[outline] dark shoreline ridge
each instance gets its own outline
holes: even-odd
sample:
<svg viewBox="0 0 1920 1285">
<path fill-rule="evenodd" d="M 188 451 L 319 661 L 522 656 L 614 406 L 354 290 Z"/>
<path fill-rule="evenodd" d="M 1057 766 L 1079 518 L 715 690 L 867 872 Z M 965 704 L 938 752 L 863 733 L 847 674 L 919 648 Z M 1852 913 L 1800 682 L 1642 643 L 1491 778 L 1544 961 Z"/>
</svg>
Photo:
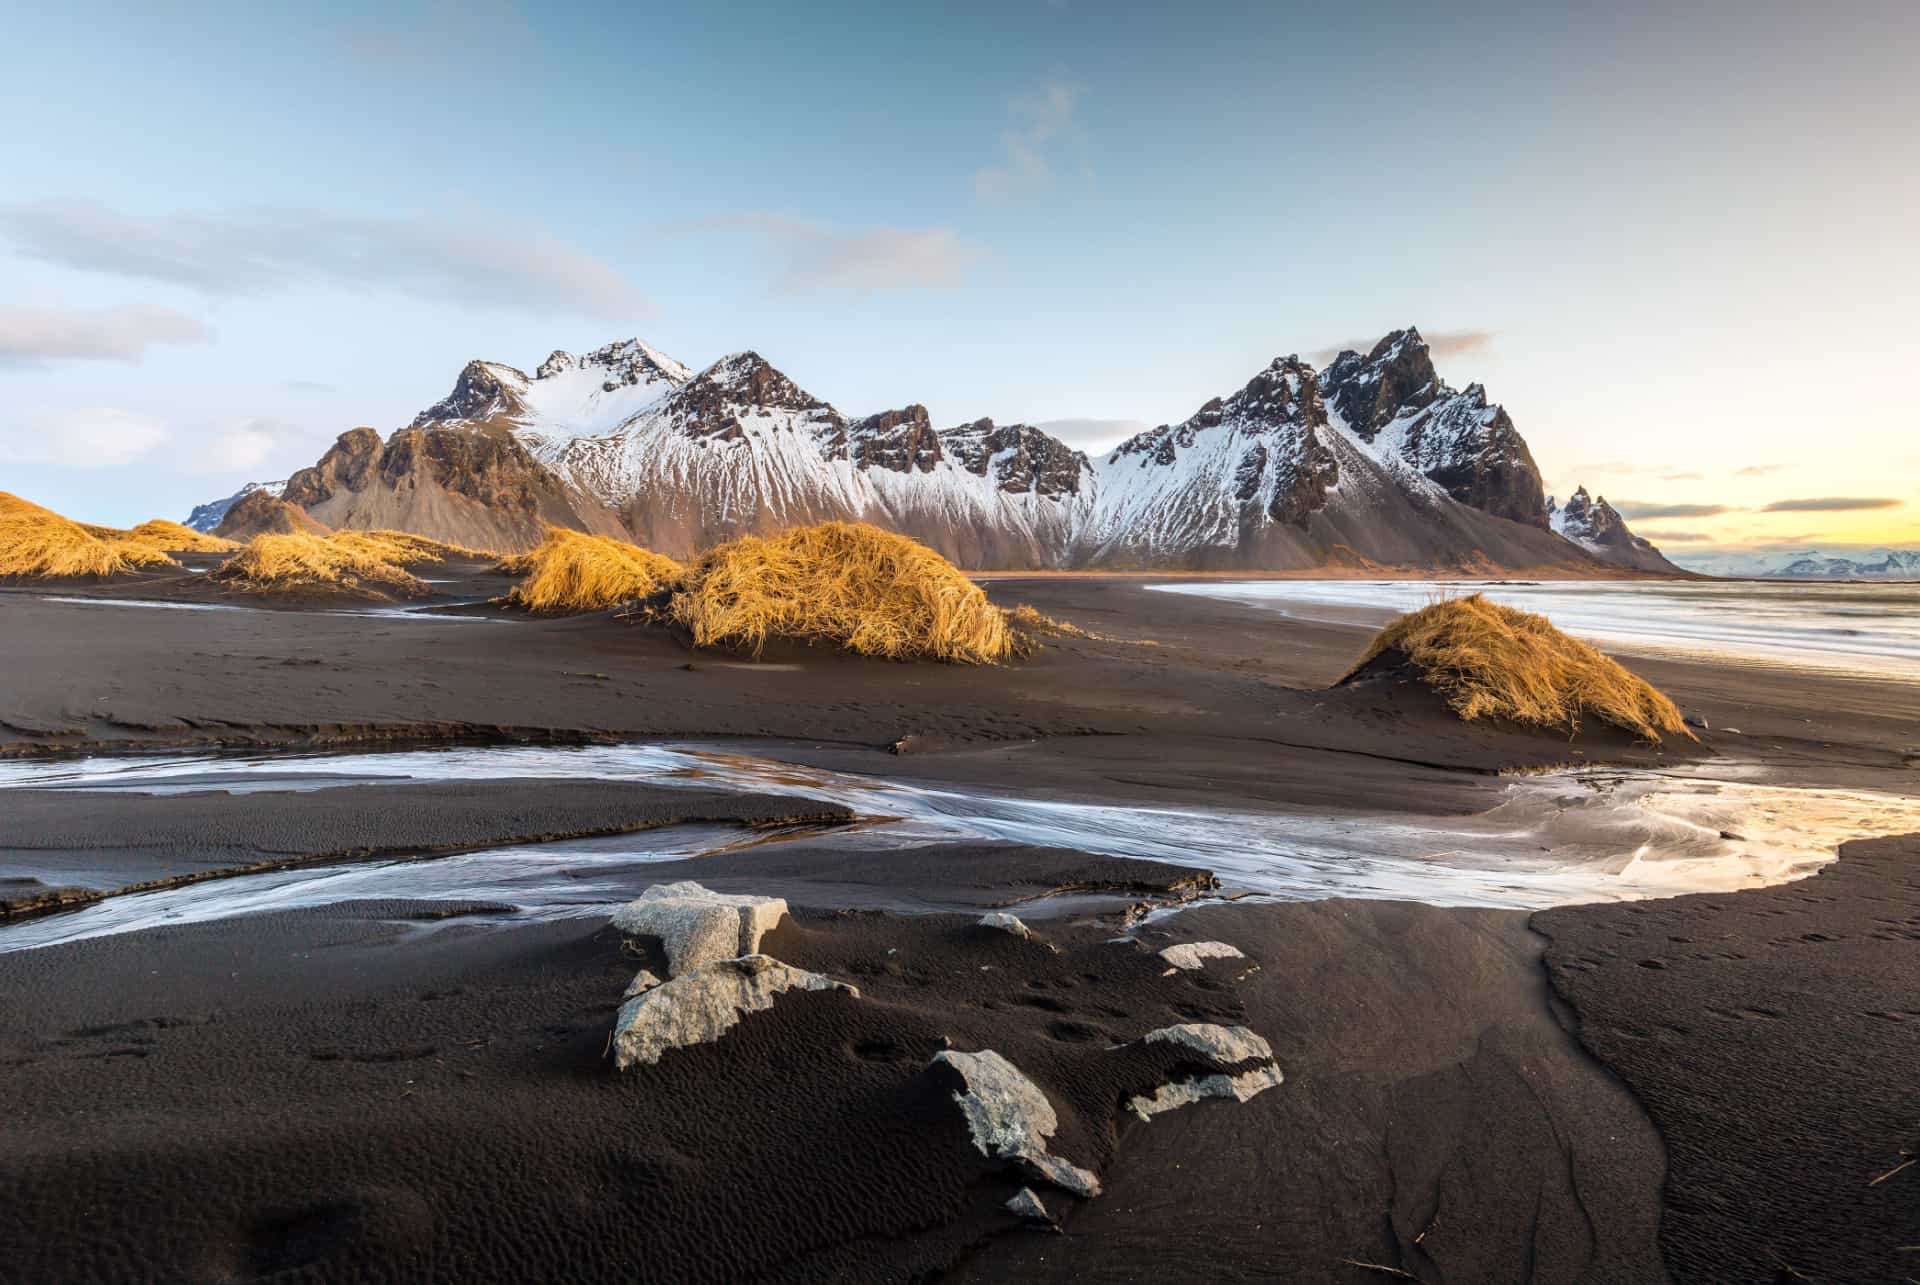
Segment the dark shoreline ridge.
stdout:
<svg viewBox="0 0 1920 1285">
<path fill-rule="evenodd" d="M 854 854 L 828 836 L 653 865 L 637 878 L 788 897 L 795 912 L 760 948 L 863 993 L 789 993 L 721 1038 L 620 1074 L 604 1062 L 614 1010 L 637 968 L 665 974 L 658 951 L 590 919 L 519 923 L 486 901 L 349 902 L 0 953 L 0 1260 L 26 1280 L 261 1279 L 840 1279 L 1381 1281 L 1383 1266 L 1428 1281 L 1907 1279 L 1920 1233 L 1912 1078 L 1920 1053 L 1913 980 L 1920 926 L 1920 836 L 1849 846 L 1814 878 L 1770 889 L 1528 913 L 1363 901 L 1205 905 L 1139 924 L 1128 903 L 1190 894 L 1196 869 L 992 843 Z M 0 747 L 150 750 L 518 728 L 534 739 L 784 739 L 783 757 L 847 770 L 1171 806 L 1299 806 L 1348 815 L 1479 812 L 1499 797 L 1496 769 L 1586 760 L 1662 764 L 1677 756 L 1601 735 L 1562 739 L 1457 723 L 1418 685 L 1329 689 L 1366 633 L 1142 590 L 1136 580 L 996 582 L 993 593 L 1093 630 L 1010 669 L 883 665 L 798 649 L 755 668 L 604 617 L 482 625 L 288 612 L 144 612 L 138 629 L 99 629 L 97 609 L 0 591 L 11 665 L 0 676 Z M 1738 756 L 1757 780 L 1914 791 L 1910 687 L 1631 657 L 1627 662 L 1712 725 L 1698 753 Z M 236 846 L 287 843 L 264 819 L 279 802 L 316 809 L 303 846 L 337 843 L 358 790 L 422 791 L 394 783 L 295 795 L 114 802 L 95 820 L 40 814 L 40 837 L 137 863 L 216 862 L 208 824 L 258 811 Z M 1105 1192 L 1084 1202 L 979 1153 L 931 1056 L 946 1045 L 999 1051 L 1043 1089 L 1061 1118 L 1052 1151 L 1099 1174 Z M 1141 1122 L 1122 1109 L 1128 1095 L 1216 1067 L 1140 1044 L 1146 1032 L 1191 1021 L 1243 1025 L 1270 1042 L 1285 1082 L 1245 1102 L 1204 1102 Z M 1155 949 L 1209 938 L 1245 954 L 1170 971 Z M 1002 1203 L 1031 1184 L 1066 1234 L 1029 1231 Z M 981 910 L 1034 898 L 1031 941 L 976 923 Z M 576 781 L 581 806 L 626 816 L 630 788 Z M 789 802 L 700 791 L 702 805 L 770 815 Z M 501 803 L 497 832 L 537 828 Z M 970 914 L 900 915 L 901 907 L 975 907 Z"/>
</svg>

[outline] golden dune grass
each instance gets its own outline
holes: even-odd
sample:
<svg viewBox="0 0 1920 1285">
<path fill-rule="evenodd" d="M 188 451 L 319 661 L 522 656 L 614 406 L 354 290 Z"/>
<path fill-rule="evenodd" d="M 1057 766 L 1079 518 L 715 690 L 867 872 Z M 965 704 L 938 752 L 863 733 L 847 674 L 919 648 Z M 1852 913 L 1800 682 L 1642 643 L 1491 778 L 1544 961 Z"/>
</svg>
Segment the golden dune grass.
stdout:
<svg viewBox="0 0 1920 1285">
<path fill-rule="evenodd" d="M 502 560 L 501 569 L 526 578 L 508 594 L 509 603 L 533 612 L 554 613 L 602 610 L 643 599 L 675 583 L 685 572 L 680 564 L 664 556 L 623 541 L 552 527 L 543 543 L 531 552 Z"/>
<path fill-rule="evenodd" d="M 105 577 L 145 568 L 179 565 L 164 552 L 132 539 L 128 534 L 101 527 L 105 535 L 97 535 L 82 525 L 8 493 L 0 492 L 0 576 L 32 579 Z"/>
<path fill-rule="evenodd" d="M 375 530 L 371 531 L 339 530 L 330 537 L 334 543 L 378 559 L 400 565 L 443 562 L 451 559 L 480 560 L 496 558 L 496 553 L 443 542 L 397 530 Z"/>
<path fill-rule="evenodd" d="M 180 524 L 161 519 L 154 519 L 134 527 L 125 537 L 138 543 L 167 552 L 215 553 L 237 550 L 240 546 L 236 542 L 200 532 Z"/>
<path fill-rule="evenodd" d="M 422 596 L 427 587 L 402 567 L 326 538 L 303 533 L 259 535 L 210 574 L 212 578 L 242 591 L 267 592 L 309 588 L 323 588 Z"/>
<path fill-rule="evenodd" d="M 760 653 L 770 638 L 829 642 L 856 653 L 899 660 L 929 658 L 965 663 L 998 663 L 1022 650 L 1022 637 L 980 588 L 942 556 L 913 540 L 864 524 L 830 522 L 769 537 L 746 537 L 707 551 L 696 560 L 668 608 L 672 619 L 690 631 L 696 644 Z"/>
<path fill-rule="evenodd" d="M 1383 653 L 1399 651 L 1464 720 L 1492 718 L 1573 733 L 1588 716 L 1657 742 L 1665 735 L 1692 736 L 1672 700 L 1601 652 L 1562 633 L 1543 616 L 1491 603 L 1476 594 L 1433 604 L 1397 619 L 1382 630 L 1346 677 L 1350 678 Z"/>
</svg>

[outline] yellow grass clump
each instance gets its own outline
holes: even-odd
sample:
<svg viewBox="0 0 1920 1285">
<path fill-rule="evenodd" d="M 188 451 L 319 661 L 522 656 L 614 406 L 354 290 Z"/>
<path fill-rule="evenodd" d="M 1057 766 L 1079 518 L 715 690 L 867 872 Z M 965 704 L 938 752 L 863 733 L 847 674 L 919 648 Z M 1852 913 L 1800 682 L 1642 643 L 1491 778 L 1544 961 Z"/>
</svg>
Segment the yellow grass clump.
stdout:
<svg viewBox="0 0 1920 1285">
<path fill-rule="evenodd" d="M 326 538 L 304 533 L 259 535 L 209 575 L 240 590 L 260 592 L 313 588 L 419 595 L 426 593 L 426 586 L 403 568 Z"/>
<path fill-rule="evenodd" d="M 1693 738 L 1671 699 L 1600 651 L 1559 631 L 1546 617 L 1495 604 L 1476 594 L 1435 603 L 1399 618 L 1382 630 L 1346 677 L 1350 678 L 1384 653 L 1399 652 L 1464 720 L 1491 718 L 1574 733 L 1584 718 L 1591 717 L 1657 742 L 1668 734 Z"/>
<path fill-rule="evenodd" d="M 618 540 L 554 527 L 541 545 L 530 553 L 504 559 L 500 568 L 526 578 L 508 594 L 509 603 L 533 612 L 554 613 L 602 610 L 643 599 L 676 583 L 685 572 L 680 564 L 655 552 Z"/>
<path fill-rule="evenodd" d="M 913 540 L 864 524 L 829 522 L 768 537 L 746 537 L 707 551 L 697 559 L 668 609 L 673 620 L 691 631 L 695 645 L 727 647 L 759 654 L 770 638 L 831 642 L 855 653 L 899 660 L 929 658 L 965 663 L 998 663 L 1022 651 L 1022 637 L 980 587 L 939 554 Z"/>
<path fill-rule="evenodd" d="M 167 552 L 213 553 L 234 551 L 240 547 L 236 542 L 200 532 L 186 526 L 163 519 L 154 519 L 134 527 L 126 537 L 138 543 Z"/>
<path fill-rule="evenodd" d="M 375 530 L 371 531 L 341 530 L 331 536 L 334 543 L 378 559 L 400 565 L 443 562 L 451 559 L 474 560 L 492 559 L 499 556 L 491 551 L 474 549 L 395 530 Z"/>
<path fill-rule="evenodd" d="M 80 524 L 5 492 L 0 492 L 0 577 L 29 579 L 100 578 L 145 568 L 179 565 L 163 551 L 137 542 L 125 533 L 103 527 L 99 536 Z"/>
</svg>

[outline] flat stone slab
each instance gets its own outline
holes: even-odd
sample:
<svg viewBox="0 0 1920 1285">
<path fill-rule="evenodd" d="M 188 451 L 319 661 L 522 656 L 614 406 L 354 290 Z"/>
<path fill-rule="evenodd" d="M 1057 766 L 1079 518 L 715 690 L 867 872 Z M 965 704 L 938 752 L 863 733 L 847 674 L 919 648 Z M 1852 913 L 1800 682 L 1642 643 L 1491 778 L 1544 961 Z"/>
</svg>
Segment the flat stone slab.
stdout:
<svg viewBox="0 0 1920 1285">
<path fill-rule="evenodd" d="M 1202 969 L 1206 960 L 1221 958 L 1244 958 L 1243 953 L 1237 948 L 1227 943 L 1215 941 L 1201 941 L 1170 946 L 1158 952 L 1162 959 L 1174 968 L 1191 971 Z"/>
<path fill-rule="evenodd" d="M 794 968 L 768 956 L 755 954 L 738 958 L 709 962 L 626 1000 L 616 1018 L 611 1046 L 617 1069 L 657 1063 L 668 1050 L 717 1041 L 748 1015 L 772 1008 L 779 996 L 791 990 L 838 991 L 859 999 L 858 989 L 823 975 Z"/>
<path fill-rule="evenodd" d="M 617 909 L 612 916 L 612 925 L 626 935 L 658 937 L 667 953 L 670 978 L 709 963 L 757 953 L 762 937 L 786 916 L 789 908 L 783 898 L 717 893 L 692 880 L 648 887 L 639 898 Z"/>
<path fill-rule="evenodd" d="M 1048 1141 L 1058 1129 L 1058 1116 L 1043 1091 L 1000 1054 L 989 1049 L 976 1052 L 941 1051 L 932 1060 L 952 1066 L 962 1076 L 967 1088 L 953 1096 L 968 1122 L 972 1139 L 984 1156 L 1015 1161 L 1033 1175 L 1081 1197 L 1091 1198 L 1100 1194 L 1100 1182 L 1094 1174 L 1048 1152 Z"/>
</svg>

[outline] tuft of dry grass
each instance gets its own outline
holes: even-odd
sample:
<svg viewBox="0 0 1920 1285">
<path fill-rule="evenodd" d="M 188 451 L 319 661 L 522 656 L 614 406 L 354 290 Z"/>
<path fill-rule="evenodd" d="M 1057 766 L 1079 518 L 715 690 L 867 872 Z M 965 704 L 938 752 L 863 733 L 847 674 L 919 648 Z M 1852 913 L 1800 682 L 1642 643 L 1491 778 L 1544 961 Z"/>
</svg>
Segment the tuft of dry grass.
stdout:
<svg viewBox="0 0 1920 1285">
<path fill-rule="evenodd" d="M 446 561 L 451 559 L 470 560 L 485 560 L 499 557 L 494 551 L 474 549 L 395 530 L 375 530 L 371 531 L 339 530 L 330 537 L 334 543 L 360 553 L 402 566 Z"/>
<path fill-rule="evenodd" d="M 533 612 L 558 613 L 604 610 L 648 597 L 677 583 L 685 569 L 670 558 L 625 542 L 566 529 L 552 528 L 541 545 L 531 552 L 501 560 L 501 569 L 526 578 L 508 594 L 509 603 Z"/>
<path fill-rule="evenodd" d="M 274 592 L 305 588 L 320 588 L 414 596 L 426 594 L 426 586 L 405 569 L 329 539 L 303 533 L 258 535 L 209 575 L 242 592 Z"/>
<path fill-rule="evenodd" d="M 102 527 L 99 534 L 60 515 L 5 492 L 0 492 L 0 577 L 31 579 L 101 578 L 141 569 L 179 565 L 165 552 L 134 540 L 129 534 Z"/>
<path fill-rule="evenodd" d="M 240 546 L 236 542 L 200 532 L 186 526 L 163 519 L 154 519 L 134 527 L 126 536 L 130 540 L 164 552 L 216 553 L 237 550 Z"/>
<path fill-rule="evenodd" d="M 1495 604 L 1476 594 L 1433 604 L 1398 618 L 1377 634 L 1367 651 L 1341 681 L 1347 681 L 1383 654 L 1398 651 L 1464 720 L 1495 718 L 1532 726 L 1575 732 L 1584 718 L 1594 718 L 1658 743 L 1667 734 L 1695 739 L 1671 699 L 1600 651 L 1559 631 L 1546 617 Z"/>
<path fill-rule="evenodd" d="M 856 653 L 898 660 L 930 658 L 963 663 L 998 663 L 1022 652 L 1022 639 L 1003 610 L 991 604 L 983 590 L 946 559 L 914 540 L 864 524 L 829 522 L 768 537 L 746 537 L 707 551 L 697 559 L 667 610 L 672 619 L 690 631 L 696 644 L 760 653 L 770 638 L 829 642 Z"/>
</svg>

